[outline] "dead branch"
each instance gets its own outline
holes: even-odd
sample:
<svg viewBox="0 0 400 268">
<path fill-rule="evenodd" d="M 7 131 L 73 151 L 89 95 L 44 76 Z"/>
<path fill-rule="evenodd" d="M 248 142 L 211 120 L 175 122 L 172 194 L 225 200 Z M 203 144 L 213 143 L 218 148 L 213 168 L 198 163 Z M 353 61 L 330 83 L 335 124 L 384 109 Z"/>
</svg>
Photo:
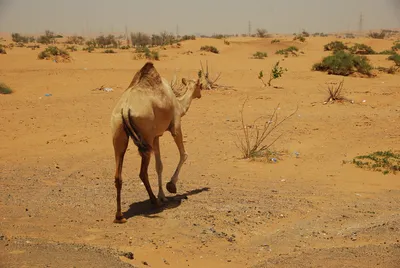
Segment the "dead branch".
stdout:
<svg viewBox="0 0 400 268">
<path fill-rule="evenodd" d="M 101 85 L 100 87 L 92 89 L 92 91 L 101 90 L 105 89 L 104 88 L 104 85 Z"/>
<path fill-rule="evenodd" d="M 217 81 L 221 78 L 221 73 L 218 73 L 218 74 L 215 79 L 211 79 L 210 76 L 208 64 L 208 61 L 206 61 L 206 69 L 205 71 L 202 63 L 200 60 L 201 69 L 199 72 L 199 76 L 202 80 L 203 88 L 207 90 L 214 90 L 218 88 L 229 89 L 234 88 L 230 86 L 226 86 L 218 84 L 217 85 Z"/>
</svg>

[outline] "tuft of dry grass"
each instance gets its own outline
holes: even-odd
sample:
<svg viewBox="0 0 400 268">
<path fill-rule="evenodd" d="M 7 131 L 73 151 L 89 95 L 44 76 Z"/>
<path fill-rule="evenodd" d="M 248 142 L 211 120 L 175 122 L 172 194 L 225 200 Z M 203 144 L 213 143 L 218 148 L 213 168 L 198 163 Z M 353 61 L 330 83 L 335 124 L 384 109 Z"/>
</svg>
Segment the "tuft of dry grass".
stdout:
<svg viewBox="0 0 400 268">
<path fill-rule="evenodd" d="M 271 116 L 266 119 L 262 116 L 258 118 L 250 125 L 246 125 L 244 118 L 244 108 L 248 99 L 248 98 L 244 101 L 240 112 L 241 116 L 241 129 L 243 133 L 242 137 L 238 135 L 239 145 L 237 142 L 236 145 L 241 151 L 242 155 L 244 159 L 266 156 L 272 155 L 275 153 L 271 151 L 271 146 L 280 139 L 283 133 L 272 139 L 273 134 L 275 133 L 279 126 L 293 116 L 298 110 L 298 106 L 296 110 L 287 116 L 280 120 L 278 120 L 278 116 L 279 104 L 274 110 Z M 262 123 L 258 123 L 263 119 Z"/>
<path fill-rule="evenodd" d="M 348 101 L 352 103 L 354 103 L 354 101 L 344 97 L 342 93 L 343 91 L 344 80 L 342 80 L 336 87 L 336 84 L 327 84 L 327 86 L 326 90 L 328 94 L 328 98 L 324 101 L 324 104 L 331 103 L 338 101 L 342 102 L 343 101 Z"/>
</svg>

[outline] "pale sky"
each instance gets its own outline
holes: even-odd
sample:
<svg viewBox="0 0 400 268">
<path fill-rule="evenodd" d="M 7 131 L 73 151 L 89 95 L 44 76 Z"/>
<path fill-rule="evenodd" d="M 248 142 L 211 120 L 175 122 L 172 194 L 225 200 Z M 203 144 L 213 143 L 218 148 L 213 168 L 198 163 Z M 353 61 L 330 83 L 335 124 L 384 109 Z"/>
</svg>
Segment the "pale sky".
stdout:
<svg viewBox="0 0 400 268">
<path fill-rule="evenodd" d="M 164 30 L 174 33 L 179 24 L 179 34 L 211 34 L 216 33 L 237 34 L 248 33 L 248 21 L 251 21 L 253 32 L 258 28 L 264 28 L 273 33 L 293 33 L 305 29 L 310 32 L 330 32 L 352 30 L 358 30 L 360 14 L 363 13 L 363 29 L 400 28 L 400 0 L 296 0 L 147 0 L 65 0 L 0 0 L 0 32 L 40 33 L 47 29 L 56 32 L 83 34 L 92 33 L 124 32 L 125 24 L 129 32 L 140 31 L 151 33 L 157 33 Z"/>
</svg>

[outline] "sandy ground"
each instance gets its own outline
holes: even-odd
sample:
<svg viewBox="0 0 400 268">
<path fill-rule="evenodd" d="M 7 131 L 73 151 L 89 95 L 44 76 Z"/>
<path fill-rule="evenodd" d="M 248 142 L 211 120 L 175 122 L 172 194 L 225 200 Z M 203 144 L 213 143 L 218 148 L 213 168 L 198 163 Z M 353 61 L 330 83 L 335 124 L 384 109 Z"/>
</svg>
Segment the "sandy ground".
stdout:
<svg viewBox="0 0 400 268">
<path fill-rule="evenodd" d="M 344 77 L 345 95 L 356 102 L 323 105 L 325 82 L 339 81 L 343 78 L 311 71 L 311 65 L 330 53 L 323 51 L 323 46 L 335 38 L 309 38 L 306 43 L 293 43 L 289 37 L 276 44 L 270 44 L 270 40 L 233 38 L 230 45 L 224 45 L 223 40 L 205 39 L 182 42 L 182 48 L 169 48 L 161 51 L 162 59 L 154 64 L 162 76 L 170 80 L 175 72 L 184 77 L 195 78 L 201 61 L 208 60 L 213 75 L 222 71 L 221 84 L 235 87 L 229 90 L 203 91 L 201 99 L 194 101 L 183 121 L 185 143 L 189 157 L 182 169 L 178 187 L 178 198 L 162 209 L 156 210 L 150 205 L 147 194 L 138 177 L 140 158 L 134 145 L 130 143 L 123 171 L 124 184 L 122 192 L 123 208 L 128 219 L 127 224 L 119 225 L 112 223 L 115 214 L 114 159 L 110 129 L 110 117 L 112 109 L 138 69 L 142 67 L 146 60 L 133 60 L 131 51 L 119 51 L 115 54 L 72 52 L 73 63 L 59 63 L 37 59 L 38 50 L 15 48 L 0 56 L 0 79 L 16 91 L 11 95 L 0 95 L 0 267 L 164 267 L 400 267 L 400 175 L 366 171 L 346 162 L 358 155 L 387 149 L 400 150 L 400 106 L 399 75 L 380 74 L 374 78 Z M 299 106 L 297 113 L 282 125 L 271 139 L 283 133 L 273 149 L 284 152 L 276 164 L 262 160 L 243 160 L 236 145 L 237 135 L 241 135 L 240 108 L 247 95 L 249 100 L 245 107 L 245 120 L 250 123 L 259 116 L 270 115 L 275 107 L 280 104 L 279 117 L 289 114 Z M 280 88 L 263 88 L 256 75 L 262 69 L 267 73 L 274 63 L 283 57 L 273 54 L 276 50 L 294 44 L 304 51 L 304 55 L 284 59 L 280 64 L 290 70 L 273 83 Z M 170 134 L 166 133 L 161 140 L 161 152 L 164 165 L 164 181 L 168 181 L 178 162 L 178 152 Z M 391 40 L 350 40 L 365 43 L 380 51 L 391 47 Z M 368 56 L 375 66 L 390 66 L 385 55 Z M 200 53 L 201 45 L 214 45 L 222 52 L 218 55 Z M 158 190 L 153 157 L 149 171 L 153 190 Z M 270 56 L 263 60 L 249 59 L 255 51 L 266 51 Z M 113 92 L 91 91 L 102 85 L 113 87 Z M 128 252 L 133 253 L 133 260 L 126 257 Z M 194 54 L 184 55 L 190 49 Z"/>
</svg>

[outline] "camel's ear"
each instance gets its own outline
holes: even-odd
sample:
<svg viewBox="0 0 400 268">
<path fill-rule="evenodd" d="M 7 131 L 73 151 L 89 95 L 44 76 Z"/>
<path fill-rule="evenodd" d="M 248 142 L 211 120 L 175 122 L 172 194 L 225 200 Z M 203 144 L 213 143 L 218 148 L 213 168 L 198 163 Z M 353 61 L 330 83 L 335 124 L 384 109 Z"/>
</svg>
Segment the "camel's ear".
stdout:
<svg viewBox="0 0 400 268">
<path fill-rule="evenodd" d="M 186 87 L 187 83 L 187 80 L 184 78 L 182 78 L 182 85 L 183 83 Z"/>
</svg>

